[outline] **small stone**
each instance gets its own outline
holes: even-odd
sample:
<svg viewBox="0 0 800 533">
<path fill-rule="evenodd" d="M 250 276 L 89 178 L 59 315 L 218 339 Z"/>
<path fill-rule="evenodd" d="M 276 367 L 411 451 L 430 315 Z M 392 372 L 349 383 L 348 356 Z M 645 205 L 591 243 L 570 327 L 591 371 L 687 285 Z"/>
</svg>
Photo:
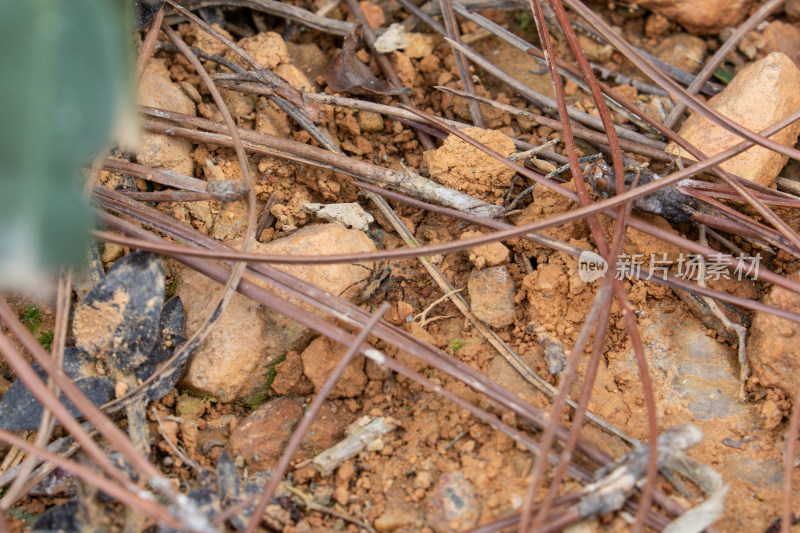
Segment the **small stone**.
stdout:
<svg viewBox="0 0 800 533">
<path fill-rule="evenodd" d="M 289 63 L 285 63 L 278 66 L 275 70 L 275 74 L 281 77 L 289 83 L 293 87 L 298 90 L 309 92 L 313 92 L 314 86 L 307 76 L 297 67 Z"/>
<path fill-rule="evenodd" d="M 225 53 L 228 48 L 223 42 L 202 29 L 197 25 L 192 24 L 190 32 L 194 35 L 194 41 L 193 45 L 208 54 L 221 55 Z M 212 27 L 223 35 L 232 40 L 231 34 L 221 27 L 218 23 L 213 23 Z"/>
<path fill-rule="evenodd" d="M 192 355 L 183 384 L 195 390 L 229 400 L 243 400 L 263 394 L 266 386 L 266 377 L 272 363 L 291 350 L 301 350 L 311 336 L 311 332 L 296 322 L 237 293 L 232 298 L 227 308 L 203 343 Z M 325 224 L 305 227 L 289 236 L 266 244 L 254 243 L 253 253 L 309 255 L 374 251 L 375 245 L 364 233 L 347 229 L 339 224 Z M 357 283 L 366 277 L 368 271 L 357 265 L 281 265 L 276 267 L 343 298 L 353 298 L 358 294 Z M 181 296 L 185 309 L 187 334 L 191 336 L 211 310 L 222 286 L 189 268 L 178 273 L 177 294 Z M 298 300 L 289 299 L 306 309 L 313 310 L 309 305 Z"/>
<path fill-rule="evenodd" d="M 509 251 L 507 247 L 499 242 L 493 242 L 488 244 L 477 246 L 468 250 L 469 259 L 476 268 L 481 269 L 487 266 L 496 266 L 509 261 Z M 467 239 L 484 235 L 480 232 L 476 231 L 470 231 L 462 233 L 459 239 Z"/>
<path fill-rule="evenodd" d="M 709 100 L 709 105 L 722 114 L 752 131 L 759 131 L 800 109 L 800 70 L 785 54 L 776 51 L 739 72 L 723 91 Z M 765 186 L 770 186 L 788 158 L 759 145 L 721 164 L 725 170 Z M 698 114 L 692 114 L 684 123 L 678 134 L 708 155 L 716 154 L 741 142 L 742 138 L 711 122 Z M 800 132 L 800 122 L 796 122 L 770 137 L 775 141 L 793 147 Z M 666 151 L 685 157 L 691 157 L 671 142 Z"/>
<path fill-rule="evenodd" d="M 413 307 L 408 303 L 403 301 L 397 302 L 397 310 L 398 318 L 402 321 L 406 321 L 406 318 L 413 313 Z"/>
<path fill-rule="evenodd" d="M 426 517 L 428 525 L 437 533 L 453 533 L 467 529 L 475 525 L 480 515 L 480 504 L 475 486 L 459 471 L 444 473 L 437 483 L 433 493 L 427 500 L 427 510 Z"/>
<path fill-rule="evenodd" d="M 338 222 L 349 228 L 360 231 L 368 231 L 370 223 L 374 222 L 374 217 L 365 211 L 356 203 L 327 204 L 309 203 L 302 206 L 303 211 L 314 215 L 323 220 L 330 222 Z"/>
<path fill-rule="evenodd" d="M 257 104 L 256 113 L 255 129 L 260 133 L 286 138 L 290 137 L 291 131 L 291 126 L 287 114 L 281 110 L 272 102 L 266 100 L 262 100 Z"/>
<path fill-rule="evenodd" d="M 160 60 L 151 59 L 147 65 L 137 92 L 137 104 L 176 112 L 194 116 L 196 111 L 194 102 L 182 91 L 179 85 L 173 82 L 165 65 Z"/>
<path fill-rule="evenodd" d="M 141 135 L 141 141 L 136 156 L 137 162 L 142 165 L 153 168 L 167 169 L 186 176 L 192 176 L 194 172 L 194 165 L 190 156 L 194 148 L 190 140 L 154 133 L 146 132 Z"/>
<path fill-rule="evenodd" d="M 289 61 L 289 54 L 285 43 L 281 36 L 274 32 L 263 32 L 254 36 L 245 38 L 237 43 L 246 51 L 263 67 L 270 69 L 275 69 L 278 65 Z"/>
<path fill-rule="evenodd" d="M 386 21 L 386 19 L 382 9 L 377 5 L 369 1 L 362 1 L 358 3 L 363 12 L 369 27 L 373 29 L 381 27 Z"/>
<path fill-rule="evenodd" d="M 393 23 L 384 33 L 377 38 L 374 47 L 377 52 L 383 54 L 389 53 L 395 50 L 406 48 L 407 42 L 405 28 L 402 24 Z"/>
<path fill-rule="evenodd" d="M 336 478 L 339 483 L 348 483 L 355 477 L 356 473 L 353 461 L 348 460 L 341 464 L 337 470 L 336 474 Z"/>
<path fill-rule="evenodd" d="M 278 395 L 300 396 L 309 394 L 313 392 L 314 386 L 304 374 L 302 360 L 298 351 L 289 351 L 286 355 L 285 360 L 274 367 L 276 374 L 272 384 L 272 388 Z"/>
<path fill-rule="evenodd" d="M 380 533 L 388 533 L 396 531 L 420 531 L 422 524 L 422 520 L 416 508 L 409 503 L 405 501 L 404 494 L 397 494 L 395 498 L 387 498 L 387 508 L 373 523 L 373 527 Z"/>
<path fill-rule="evenodd" d="M 771 431 L 777 428 L 783 420 L 783 414 L 776 401 L 769 398 L 763 402 L 759 408 L 759 413 L 764 429 L 768 431 Z"/>
<path fill-rule="evenodd" d="M 264 471 L 275 466 L 291 436 L 304 414 L 305 399 L 282 397 L 264 404 L 242 421 L 231 434 L 228 447 L 234 457 L 241 457 L 250 469 L 256 471 Z M 336 408 L 329 402 L 325 402 L 312 423 L 294 458 L 302 461 L 313 456 L 336 443 L 343 437 L 345 428 L 352 418 L 346 409 Z"/>
<path fill-rule="evenodd" d="M 483 195 L 490 194 L 501 196 L 510 184 L 515 171 L 503 163 L 476 148 L 454 135 L 450 135 L 438 149 L 423 152 L 423 166 L 434 180 L 442 184 L 469 194 Z M 465 134 L 506 157 L 515 152 L 514 141 L 499 131 L 469 127 L 461 130 Z"/>
<path fill-rule="evenodd" d="M 359 111 L 357 115 L 359 125 L 362 131 L 367 132 L 379 132 L 384 130 L 384 121 L 382 116 L 376 113 L 365 111 Z"/>
<path fill-rule="evenodd" d="M 579 34 L 578 38 L 580 45 L 588 59 L 595 62 L 605 62 L 609 60 L 614 53 L 614 49 L 608 44 L 602 44 L 591 38 L 583 34 Z"/>
<path fill-rule="evenodd" d="M 433 55 L 435 44 L 435 38 L 432 34 L 412 33 L 406 33 L 406 45 L 404 49 L 409 58 L 416 59 L 422 59 Z"/>
<path fill-rule="evenodd" d="M 793 24 L 788 24 L 778 20 L 770 23 L 763 31 L 763 50 L 767 53 L 776 52 L 781 52 L 785 54 L 797 64 L 800 65 L 800 28 Z"/>
<path fill-rule="evenodd" d="M 184 80 L 180 84 L 180 86 L 187 95 L 196 103 L 202 102 L 202 98 L 197 90 L 194 85 L 189 82 Z"/>
<path fill-rule="evenodd" d="M 232 90 L 220 89 L 221 95 L 229 111 L 234 119 L 251 119 L 255 117 L 254 112 L 259 98 L 255 95 Z"/>
<path fill-rule="evenodd" d="M 789 396 L 794 397 L 800 387 L 800 352 L 797 348 L 800 337 L 800 325 L 790 320 L 778 317 L 769 313 L 758 311 L 753 320 L 747 344 L 747 355 L 752 375 L 757 378 L 762 386 L 779 388 Z M 774 286 L 764 300 L 765 304 L 796 313 L 800 311 L 800 296 L 784 288 Z M 796 283 L 800 278 L 800 273 L 794 273 L 788 278 Z"/>
<path fill-rule="evenodd" d="M 707 45 L 704 39 L 684 33 L 675 33 L 661 40 L 652 53 L 662 61 L 691 73 L 696 73 L 702 68 L 704 59 L 707 52 Z"/>
<path fill-rule="evenodd" d="M 326 71 L 329 60 L 327 56 L 316 43 L 296 44 L 290 42 L 286 44 L 290 57 L 290 62 L 294 65 L 313 82 Z"/>
<path fill-rule="evenodd" d="M 414 484 L 415 488 L 427 489 L 431 486 L 433 482 L 433 478 L 432 474 L 428 471 L 423 471 L 417 473 L 414 480 Z"/>
<path fill-rule="evenodd" d="M 515 310 L 514 297 L 515 291 L 513 281 L 505 267 L 494 267 L 486 269 L 473 271 L 470 275 L 468 281 L 468 289 L 473 313 L 482 321 L 495 328 L 506 326 L 513 323 L 515 318 Z"/>
<path fill-rule="evenodd" d="M 800 18 L 800 0 L 787 0 L 784 5 L 784 12 L 789 16 L 796 19 Z"/>
<path fill-rule="evenodd" d="M 305 375 L 311 380 L 317 392 L 322 388 L 336 365 L 345 354 L 347 348 L 321 335 L 310 343 L 308 347 L 301 354 Z M 366 386 L 367 378 L 364 372 L 364 356 L 358 353 L 347 367 L 330 394 L 329 398 L 354 397 L 360 395 Z"/>
<path fill-rule="evenodd" d="M 397 51 L 393 51 L 389 56 L 390 61 L 396 70 L 401 82 L 404 87 L 413 87 L 418 76 L 419 75 L 417 69 L 411 61 L 408 55 L 403 52 Z"/>
<path fill-rule="evenodd" d="M 195 104 L 184 92 L 180 87 L 171 80 L 168 70 L 161 61 L 152 58 L 146 68 L 137 93 L 137 104 L 172 111 L 194 116 L 196 112 Z M 154 168 L 161 168 L 171 170 L 184 175 L 193 175 L 193 163 L 189 156 L 193 149 L 192 143 L 185 139 L 147 132 L 141 135 L 141 143 L 137 152 L 137 160 L 140 164 Z"/>
<path fill-rule="evenodd" d="M 106 242 L 104 245 L 102 254 L 101 259 L 103 263 L 107 263 L 115 261 L 122 256 L 125 250 L 125 247 L 117 243 L 110 242 Z"/>
<path fill-rule="evenodd" d="M 747 17 L 752 0 L 708 0 L 701 2 L 694 0 L 639 0 L 638 5 L 679 23 L 691 33 L 702 35 L 716 34 L 727 26 L 736 26 Z"/>
<path fill-rule="evenodd" d="M 665 34 L 669 27 L 669 22 L 667 18 L 657 13 L 652 13 L 647 17 L 645 25 L 645 35 L 650 38 L 658 38 Z"/>
<path fill-rule="evenodd" d="M 333 496 L 334 500 L 341 505 L 346 505 L 349 501 L 349 493 L 347 485 L 338 485 L 334 491 Z"/>
</svg>

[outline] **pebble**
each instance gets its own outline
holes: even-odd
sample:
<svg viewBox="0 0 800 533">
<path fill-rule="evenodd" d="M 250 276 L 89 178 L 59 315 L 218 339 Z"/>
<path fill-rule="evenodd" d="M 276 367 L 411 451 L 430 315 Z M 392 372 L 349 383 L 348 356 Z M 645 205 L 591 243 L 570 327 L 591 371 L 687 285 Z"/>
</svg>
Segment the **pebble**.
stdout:
<svg viewBox="0 0 800 533">
<path fill-rule="evenodd" d="M 421 59 L 432 55 L 435 47 L 435 38 L 432 34 L 412 33 L 406 33 L 406 45 L 404 49 L 405 53 L 412 59 Z"/>
<path fill-rule="evenodd" d="M 654 55 L 659 59 L 669 64 L 682 69 L 690 73 L 697 73 L 702 68 L 704 59 L 707 52 L 707 45 L 704 39 L 685 33 L 674 33 L 661 40 L 653 51 Z"/>
<path fill-rule="evenodd" d="M 195 104 L 178 85 L 172 81 L 165 65 L 159 60 L 151 59 L 146 68 L 137 93 L 137 104 L 196 116 Z M 140 147 L 137 152 L 137 162 L 146 166 L 171 170 L 184 175 L 193 175 L 194 166 L 190 156 L 194 146 L 189 140 L 153 133 L 146 132 L 142 134 Z"/>
<path fill-rule="evenodd" d="M 279 65 L 275 70 L 275 73 L 284 79 L 293 87 L 298 90 L 309 92 L 313 92 L 314 86 L 307 76 L 299 68 L 294 65 L 289 63 Z"/>
<path fill-rule="evenodd" d="M 228 447 L 233 457 L 241 457 L 252 471 L 263 471 L 274 467 L 295 429 L 304 415 L 305 398 L 283 397 L 267 402 L 245 418 L 232 432 L 228 443 Z M 337 408 L 330 402 L 325 402 L 312 423 L 294 458 L 301 461 L 311 457 L 332 446 L 343 438 L 345 428 L 354 416 L 346 409 Z"/>
<path fill-rule="evenodd" d="M 309 203 L 302 206 L 303 211 L 314 215 L 323 220 L 330 222 L 339 222 L 350 228 L 361 231 L 368 231 L 370 223 L 374 222 L 374 217 L 362 209 L 359 204 L 355 203 L 327 204 Z"/>
<path fill-rule="evenodd" d="M 716 34 L 727 26 L 738 26 L 747 16 L 751 4 L 751 0 L 710 0 L 699 2 L 695 0 L 642 0 L 637 2 L 638 5 L 679 23 L 691 33 L 702 35 Z"/>
<path fill-rule="evenodd" d="M 189 364 L 183 383 L 192 389 L 227 400 L 247 400 L 264 393 L 265 379 L 271 363 L 291 350 L 301 351 L 312 335 L 310 331 L 296 322 L 239 294 L 235 294 L 225 311 L 200 348 L 196 350 Z M 252 252 L 257 253 L 276 254 L 315 255 L 375 251 L 375 245 L 363 232 L 345 229 L 341 224 L 324 224 L 305 227 L 289 236 L 266 244 L 255 243 Z M 368 271 L 357 265 L 280 265 L 276 267 L 343 298 L 354 298 L 358 293 L 357 283 L 367 277 Z M 210 312 L 223 286 L 188 268 L 178 274 L 177 294 L 182 298 L 186 314 L 187 334 L 191 336 Z M 291 300 L 307 309 L 312 309 L 308 304 Z"/>
<path fill-rule="evenodd" d="M 316 43 L 296 44 L 290 42 L 286 44 L 292 63 L 313 82 L 320 76 L 324 75 L 329 60 L 327 56 Z"/>
<path fill-rule="evenodd" d="M 373 29 L 381 27 L 386 21 L 386 19 L 382 9 L 374 3 L 369 1 L 362 1 L 358 3 L 363 12 L 369 27 Z"/>
<path fill-rule="evenodd" d="M 800 69 L 783 53 L 775 52 L 740 71 L 723 91 L 709 100 L 708 104 L 722 114 L 756 132 L 800 109 Z M 786 162 L 786 157 L 762 147 L 754 147 L 721 165 L 724 169 L 765 186 L 770 186 Z M 742 138 L 709 121 L 695 112 L 686 120 L 678 133 L 683 138 L 696 146 L 707 155 L 713 155 L 741 142 Z M 786 146 L 794 146 L 800 131 L 800 122 L 796 122 L 770 138 Z M 666 151 L 688 157 L 685 151 L 670 143 Z"/>
<path fill-rule="evenodd" d="M 190 31 L 194 36 L 194 41 L 193 45 L 208 54 L 222 55 L 229 49 L 224 43 L 196 25 L 192 24 Z M 223 35 L 229 39 L 233 40 L 231 34 L 221 27 L 218 23 L 213 23 L 212 27 Z"/>
<path fill-rule="evenodd" d="M 376 531 L 380 533 L 387 533 L 397 531 L 420 531 L 422 524 L 422 520 L 415 508 L 404 502 L 403 494 L 397 498 L 387 500 L 388 508 L 373 522 L 373 526 Z"/>
<path fill-rule="evenodd" d="M 289 61 L 289 55 L 286 44 L 280 35 L 274 32 L 264 32 L 239 40 L 238 44 L 254 58 L 262 67 L 270 69 L 275 69 L 278 65 Z"/>
<path fill-rule="evenodd" d="M 762 386 L 779 388 L 792 398 L 800 388 L 800 352 L 797 348 L 800 341 L 800 324 L 763 312 L 757 312 L 751 326 L 747 346 L 747 354 L 752 374 Z M 774 286 L 764 300 L 765 304 L 796 313 L 800 311 L 800 296 L 784 288 Z M 788 278 L 796 283 L 800 278 L 800 274 L 794 273 Z"/>
<path fill-rule="evenodd" d="M 427 169 L 432 179 L 442 184 L 473 195 L 481 196 L 480 193 L 493 193 L 501 196 L 510 183 L 515 170 L 454 135 L 450 135 L 438 149 L 423 152 L 423 168 Z M 463 133 L 506 157 L 515 152 L 513 140 L 499 131 L 470 127 L 462 129 Z"/>
<path fill-rule="evenodd" d="M 506 246 L 499 242 L 493 242 L 488 244 L 474 247 L 468 250 L 469 261 L 477 268 L 480 269 L 489 266 L 496 266 L 509 261 L 509 250 Z M 474 231 L 469 231 L 461 234 L 460 239 L 467 239 L 484 235 L 480 232 Z"/>
<path fill-rule="evenodd" d="M 475 486 L 459 471 L 444 473 L 439 479 L 432 494 L 427 501 L 427 510 L 426 517 L 428 525 L 437 533 L 452 533 L 470 528 L 475 525 L 480 514 L 480 504 Z"/>
<path fill-rule="evenodd" d="M 501 266 L 478 270 L 474 270 L 470 275 L 468 281 L 468 289 L 473 313 L 482 321 L 494 328 L 506 326 L 513 323 L 515 318 L 515 308 L 514 299 L 515 291 L 513 281 L 505 266 Z"/>
<path fill-rule="evenodd" d="M 358 124 L 362 131 L 367 132 L 379 132 L 384 130 L 384 121 L 382 116 L 376 113 L 365 111 L 359 111 L 357 114 Z"/>
<path fill-rule="evenodd" d="M 767 53 L 776 52 L 776 51 L 784 53 L 797 64 L 800 65 L 800 27 L 777 20 L 770 23 L 763 31 L 763 50 Z"/>
<path fill-rule="evenodd" d="M 280 395 L 297 396 L 307 395 L 313 392 L 314 386 L 304 374 L 303 364 L 299 353 L 295 351 L 289 351 L 286 355 L 285 360 L 274 367 L 276 374 L 272 384 L 272 390 Z"/>
<path fill-rule="evenodd" d="M 316 391 L 320 391 L 336 365 L 346 352 L 347 348 L 323 336 L 319 336 L 302 352 L 301 357 L 305 374 L 312 382 Z M 347 367 L 330 394 L 329 398 L 356 397 L 362 393 L 367 383 L 367 377 L 364 371 L 364 356 L 359 353 Z"/>
</svg>

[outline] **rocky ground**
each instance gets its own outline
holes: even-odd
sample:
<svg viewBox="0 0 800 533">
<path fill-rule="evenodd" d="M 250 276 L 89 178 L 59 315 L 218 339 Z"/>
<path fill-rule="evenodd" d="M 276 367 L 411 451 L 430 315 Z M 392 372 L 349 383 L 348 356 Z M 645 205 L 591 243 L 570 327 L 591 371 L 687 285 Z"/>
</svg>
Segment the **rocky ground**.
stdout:
<svg viewBox="0 0 800 533">
<path fill-rule="evenodd" d="M 321 507 L 303 511 L 284 531 L 362 531 L 348 516 L 378 531 L 461 531 L 521 508 L 534 459 L 522 446 L 435 393 L 359 355 L 346 370 L 295 455 L 288 480 Z M 740 312 L 748 328 L 747 354 L 752 374 L 741 398 L 736 338 L 704 322 L 677 292 L 652 282 L 625 279 L 624 284 L 638 318 L 655 392 L 659 428 L 692 422 L 706 435 L 690 456 L 720 471 L 729 489 L 718 531 L 764 531 L 778 515 L 791 398 L 800 388 L 799 324 L 764 313 Z M 224 450 L 249 474 L 272 470 L 311 400 L 347 348 L 237 293 L 213 331 L 192 357 L 176 388 L 153 405 L 165 421 L 161 435 L 154 429 L 153 459 L 163 472 L 188 487 L 197 475 L 164 439 L 178 443 L 188 458 L 213 470 Z M 449 283 L 466 297 L 474 313 L 551 385 L 558 385 L 563 363 L 546 351 L 546 336 L 570 350 L 600 285 L 581 280 L 575 257 L 520 238 L 431 258 Z M 256 253 L 301 255 L 368 252 L 406 246 L 402 238 L 348 176 L 271 156 L 250 154 L 260 209 L 270 200 L 273 222 L 257 236 Z M 462 361 L 539 408 L 550 406 L 550 399 L 523 378 L 443 294 L 417 259 L 388 262 L 279 268 L 371 311 L 388 301 L 388 321 Z M 398 171 L 410 167 L 437 182 L 493 204 L 502 204 L 515 171 L 451 135 L 426 152 L 410 125 L 370 112 L 322 104 L 318 125 L 349 155 Z M 733 80 L 709 103 L 718 111 L 756 132 L 800 109 L 800 3 L 791 1 L 742 39 L 725 64 Z M 591 4 L 628 41 L 666 62 L 694 74 L 755 7 L 749 2 L 686 2 L 649 0 L 636 6 Z M 262 64 L 305 92 L 329 92 L 325 69 L 343 45 L 340 37 L 284 24 L 283 20 L 241 10 L 234 22 L 217 26 Z M 471 122 L 466 101 L 433 87 L 462 88 L 450 45 L 419 23 L 401 47 L 387 54 L 416 107 L 441 117 Z M 589 409 L 631 438 L 648 439 L 643 390 L 619 306 L 615 302 Z M 178 54 L 160 50 L 148 64 L 138 94 L 138 103 L 222 122 L 222 115 L 191 65 Z M 135 156 L 137 163 L 211 181 L 243 179 L 233 149 L 147 132 Z M 209 201 L 158 203 L 161 212 L 236 247 L 245 234 L 245 200 L 225 204 Z M 481 104 L 488 128 L 463 131 L 506 157 L 520 151 L 514 140 L 538 146 L 562 134 L 530 118 Z M 524 84 L 552 97 L 549 74 L 529 55 L 482 31 L 474 22 L 460 20 L 465 42 Z M 240 127 L 316 145 L 310 136 L 265 97 L 224 89 L 222 95 Z M 181 296 L 188 335 L 207 317 L 222 286 L 174 260 L 164 259 L 169 296 Z M 431 244 L 473 237 L 486 231 L 477 226 L 391 202 L 403 223 L 420 243 Z M 759 146 L 723 165 L 728 170 L 774 190 L 777 177 L 800 182 L 796 165 Z M 383 416 L 391 428 L 329 474 L 309 461 L 347 436 L 348 428 Z M 800 313 L 800 296 L 760 281 L 738 280 L 731 270 L 708 286 Z M 498 414 L 511 426 L 520 422 L 465 385 L 381 341 L 375 346 L 444 387 Z M 724 150 L 741 140 L 695 113 L 674 128 L 708 155 Z M 506 220 L 518 225 L 551 217 L 575 208 L 569 200 L 539 186 Z M 622 253 L 677 260 L 685 251 L 629 227 Z M 473 68 L 477 94 L 537 114 L 541 111 L 480 68 Z M 745 253 L 763 255 L 762 266 L 798 281 L 799 261 L 785 251 L 769 254 L 738 234 L 726 236 Z M 621 54 L 582 35 L 580 41 L 589 59 L 624 75 L 645 79 Z M 664 120 L 673 102 L 625 83 L 613 89 L 657 120 Z M 13 530 L 22 530 L 31 517 L 71 496 L 65 494 L 28 496 L 13 510 Z M 361 3 L 372 27 L 380 31 L 407 17 L 401 6 L 389 0 Z M 528 41 L 536 42 L 534 22 L 524 9 L 483 13 Z M 187 42 L 205 52 L 241 62 L 229 49 L 185 21 L 176 28 Z M 587 223 L 578 220 L 543 232 L 570 244 L 595 249 Z M 630 450 L 621 440 L 589 424 L 582 434 L 614 457 Z M 357 220 L 347 227 L 309 204 L 356 203 Z M 582 524 L 581 531 L 625 531 L 632 517 L 616 513 Z M 564 87 L 571 106 L 598 116 L 591 98 L 571 80 Z M 697 226 L 641 215 L 665 231 L 697 240 Z M 684 494 L 662 478 L 657 487 L 690 506 L 702 495 L 692 486 Z M 107 242 L 101 256 L 106 269 L 130 250 Z M 800 128 L 800 121 L 772 138 L 794 147 Z M 776 212 L 797 232 L 800 218 L 787 207 Z M 547 173 L 562 163 L 542 156 L 531 164 Z M 123 181 L 121 174 L 103 171 L 100 182 L 112 188 Z M 338 5 L 327 16 L 352 21 L 347 6 Z M 572 58 L 565 43 L 552 29 L 561 58 Z M 379 74 L 377 62 L 361 49 L 357 57 Z M 15 376 L 2 366 L 0 394 Z M 583 362 L 571 395 L 577 399 L 585 370 Z M 602 227 L 610 237 L 614 221 L 600 216 Z M 579 156 L 598 151 L 580 140 Z M 650 161 L 653 171 L 668 173 L 667 164 Z M 205 62 L 210 73 L 228 71 L 214 62 Z M 325 2 L 297 2 L 314 12 Z M 375 96 L 366 99 L 393 105 L 393 97 Z M 21 316 L 30 301 L 15 302 Z M 793 484 L 800 487 L 800 471 L 794 469 Z M 758 213 L 732 202 L 759 221 Z M 615 111 L 617 124 L 631 123 Z M 565 154 L 560 141 L 550 149 Z M 42 306 L 47 321 L 53 311 Z"/>
</svg>

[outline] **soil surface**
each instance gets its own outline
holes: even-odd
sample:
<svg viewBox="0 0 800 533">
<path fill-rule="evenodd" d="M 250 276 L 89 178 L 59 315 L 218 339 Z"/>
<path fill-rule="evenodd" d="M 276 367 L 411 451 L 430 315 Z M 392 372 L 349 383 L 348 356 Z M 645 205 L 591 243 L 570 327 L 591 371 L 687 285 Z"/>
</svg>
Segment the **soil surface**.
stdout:
<svg viewBox="0 0 800 533">
<path fill-rule="evenodd" d="M 362 357 L 354 360 L 294 458 L 288 481 L 323 509 L 303 510 L 283 531 L 366 531 L 341 516 L 364 522 L 377 531 L 458 532 L 522 508 L 535 457 L 510 438 L 439 395 Z M 797 367 L 754 371 L 741 398 L 736 345 L 724 331 L 709 328 L 675 291 L 653 282 L 625 279 L 623 283 L 638 318 L 654 388 L 659 428 L 690 423 L 702 428 L 705 438 L 689 455 L 721 472 L 729 489 L 718 531 L 764 531 L 778 515 L 791 396 L 776 373 L 797 372 Z M 304 410 L 346 348 L 325 339 L 297 335 L 303 342 L 249 370 L 264 387 L 238 399 L 199 389 L 186 379 L 153 406 L 166 421 L 161 435 L 151 414 L 153 462 L 184 488 L 197 482 L 197 473 L 164 441 L 167 436 L 191 459 L 212 471 L 225 449 L 248 474 L 273 468 Z M 557 387 L 561 367 L 541 341 L 544 334 L 571 351 L 600 284 L 580 279 L 577 258 L 525 239 L 515 240 L 431 258 L 450 283 L 484 313 L 491 328 L 536 372 Z M 517 372 L 439 289 L 418 259 L 359 265 L 353 286 L 337 289 L 368 311 L 390 302 L 387 320 L 484 374 L 538 408 L 549 409 L 550 400 Z M 337 106 L 321 105 L 318 125 L 349 155 L 395 170 L 408 168 L 492 204 L 502 204 L 510 186 L 516 195 L 526 186 L 509 168 L 457 138 L 443 139 L 438 150 L 424 153 L 414 129 L 396 119 Z M 348 176 L 270 156 L 250 154 L 260 211 L 270 199 L 273 222 L 256 237 L 265 245 L 325 221 L 302 209 L 306 203 L 357 203 L 376 219 L 365 234 L 379 250 L 403 247 L 406 243 Z M 341 50 L 342 39 L 271 17 L 237 9 L 219 26 L 259 61 L 299 87 L 322 93 L 327 63 Z M 641 381 L 619 305 L 614 302 L 589 409 L 633 439 L 648 440 L 648 425 Z M 461 89 L 457 66 L 447 42 L 420 23 L 411 47 L 388 54 L 415 107 L 449 119 L 471 121 L 465 100 L 434 89 L 435 85 Z M 630 42 L 688 70 L 687 63 L 705 61 L 723 42 L 719 32 L 691 35 L 675 21 L 643 10 L 592 4 Z M 146 162 L 209 181 L 243 179 L 233 149 L 184 141 L 167 146 L 154 137 L 146 141 L 161 154 Z M 163 86 L 178 88 L 183 111 L 221 122 L 221 113 L 187 60 L 162 50 L 154 55 L 148 88 L 168 95 Z M 156 204 L 163 213 L 234 246 L 245 233 L 245 202 L 197 201 Z M 464 132 L 507 157 L 516 151 L 514 139 L 538 146 L 562 134 L 529 119 L 482 105 L 488 132 L 473 127 Z M 238 126 L 315 145 L 315 141 L 266 97 L 226 90 L 222 92 Z M 552 96 L 550 78 L 531 57 L 462 20 L 459 28 L 472 46 L 525 84 Z M 328 475 L 321 475 L 308 461 L 345 437 L 347 426 L 363 417 L 390 419 L 397 426 Z M 432 244 L 472 237 L 487 230 L 440 215 L 389 202 L 420 244 Z M 500 416 L 507 424 L 527 430 L 525 425 L 464 384 L 379 341 L 374 346 L 446 388 Z M 542 220 L 575 208 L 571 201 L 540 186 L 507 219 L 516 225 Z M 768 283 L 735 280 L 709 280 L 710 287 L 796 310 L 799 304 L 786 294 L 771 295 Z M 688 252 L 629 228 L 622 253 L 677 260 Z M 49 506 L 68 500 L 71 492 L 24 497 L 11 513 L 12 531 L 20 531 Z M 472 68 L 478 94 L 536 113 L 541 111 L 479 68 Z M 483 14 L 530 42 L 538 41 L 528 12 L 491 10 Z M 644 79 L 619 53 L 582 37 L 590 59 L 614 71 Z M 595 250 L 588 224 L 579 220 L 542 232 L 569 244 Z M 176 27 L 188 44 L 232 60 L 237 57 L 192 25 L 183 22 Z M 617 458 L 630 450 L 622 440 L 587 423 L 582 435 Z M 398 4 L 361 2 L 382 29 L 407 17 Z M 613 87 L 657 119 L 666 99 L 639 92 L 627 83 Z M 734 73 L 770 52 L 769 42 L 752 40 L 752 51 L 739 47 L 727 66 Z M 168 292 L 190 290 L 184 284 L 198 277 L 173 260 L 165 259 Z M 661 477 L 658 488 L 690 507 L 704 496 L 695 485 L 674 485 Z M 587 522 L 586 531 L 627 531 L 631 515 L 616 513 Z M 765 257 L 762 267 L 788 276 L 800 268 L 798 261 L 783 252 Z M 596 115 L 592 99 L 571 81 L 565 82 L 569 105 Z M 642 214 L 660 228 L 696 240 L 698 228 Z M 241 308 L 242 321 L 223 334 L 231 341 L 250 334 L 245 321 L 262 310 Z M 765 350 L 796 350 L 791 340 L 758 338 Z M 776 329 L 765 319 L 743 312 L 764 337 Z M 106 269 L 126 251 L 107 245 L 103 258 Z M 102 172 L 101 184 L 114 188 L 125 180 L 120 174 Z M 583 383 L 588 350 L 570 395 L 577 400 Z M 798 20 L 783 12 L 771 18 L 798 31 Z M 738 235 L 727 236 L 750 255 L 760 251 Z M 0 395 L 15 375 L 0 363 Z M 52 328 L 52 309 L 42 304 L 45 319 L 37 332 Z M 352 21 L 344 3 L 326 16 Z M 362 49 L 358 56 L 379 76 L 379 65 Z M 559 57 L 572 58 L 564 41 L 555 35 Z M 800 230 L 795 213 L 778 211 L 795 230 Z M 753 364 L 779 367 L 768 352 Z M 610 239 L 614 221 L 599 216 L 602 228 Z M 554 168 L 562 164 L 541 156 L 537 168 Z M 30 303 L 19 297 L 13 304 L 21 317 Z M 592 146 L 579 141 L 579 156 L 596 153 Z M 394 105 L 394 97 L 372 96 L 365 99 Z M 580 486 L 569 478 L 560 489 L 564 494 Z M 325 2 L 303 1 L 297 3 L 313 11 Z M 229 72 L 214 62 L 204 62 L 210 72 Z M 212 296 L 194 295 L 198 306 L 208 305 Z M 170 107 L 150 94 L 146 105 Z M 236 369 L 225 368 L 225 380 L 236 379 Z M 799 333 L 796 325 L 787 326 L 786 338 Z M 135 180 L 139 191 L 150 190 L 144 180 Z M 800 487 L 800 470 L 794 469 L 793 484 Z M 666 165 L 651 162 L 653 171 L 666 171 Z M 563 142 L 550 148 L 564 155 Z M 188 324 L 198 322 L 187 308 Z M 453 493 L 461 504 L 452 510 Z"/>
</svg>

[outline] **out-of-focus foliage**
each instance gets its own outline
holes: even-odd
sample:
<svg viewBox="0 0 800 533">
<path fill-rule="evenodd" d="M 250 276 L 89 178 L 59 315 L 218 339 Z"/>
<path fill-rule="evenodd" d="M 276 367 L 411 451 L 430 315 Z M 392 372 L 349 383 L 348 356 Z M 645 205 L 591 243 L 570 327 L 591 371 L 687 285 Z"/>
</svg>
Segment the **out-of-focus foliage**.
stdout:
<svg viewBox="0 0 800 533">
<path fill-rule="evenodd" d="M 0 2 L 0 115 L 0 288 L 33 288 L 60 266 L 78 264 L 84 255 L 92 218 L 82 192 L 81 168 L 89 165 L 92 156 L 110 142 L 113 132 L 121 128 L 121 116 L 132 116 L 129 3 L 124 0 L 26 0 Z"/>
</svg>

